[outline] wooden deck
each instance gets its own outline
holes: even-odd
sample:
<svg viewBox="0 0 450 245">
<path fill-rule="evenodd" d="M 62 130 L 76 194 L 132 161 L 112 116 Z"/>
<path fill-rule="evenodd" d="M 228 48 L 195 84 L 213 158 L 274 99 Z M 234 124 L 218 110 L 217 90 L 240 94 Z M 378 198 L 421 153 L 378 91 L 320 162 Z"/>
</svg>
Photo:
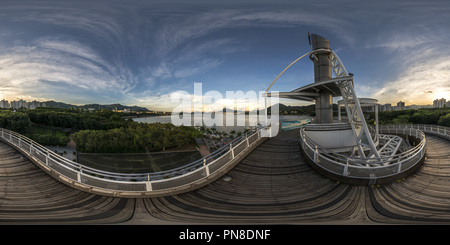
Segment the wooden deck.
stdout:
<svg viewBox="0 0 450 245">
<path fill-rule="evenodd" d="M 427 134 L 427 157 L 422 167 L 414 174 L 391 184 L 376 186 L 360 186 L 344 184 L 324 177 L 316 172 L 305 162 L 299 148 L 298 131 L 282 131 L 277 137 L 267 140 L 251 153 L 226 175 L 227 179 L 221 178 L 210 184 L 197 190 L 179 195 L 156 198 L 130 199 L 106 197 L 86 193 L 71 188 L 48 176 L 26 158 L 6 144 L 0 142 L 0 224 L 49 223 L 80 224 L 324 224 L 373 224 L 377 223 L 400 224 L 418 224 L 429 223 L 450 224 L 450 141 Z"/>
</svg>

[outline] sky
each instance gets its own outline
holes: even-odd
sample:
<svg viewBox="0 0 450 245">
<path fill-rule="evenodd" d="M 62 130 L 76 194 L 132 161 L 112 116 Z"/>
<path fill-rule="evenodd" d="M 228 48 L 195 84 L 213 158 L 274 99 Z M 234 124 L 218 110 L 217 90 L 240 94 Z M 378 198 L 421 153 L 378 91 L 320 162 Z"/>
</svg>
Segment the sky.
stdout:
<svg viewBox="0 0 450 245">
<path fill-rule="evenodd" d="M 380 104 L 390 103 L 394 105 L 401 100 L 407 104 L 431 104 L 436 97 L 450 99 L 450 1 L 319 1 L 293 1 L 241 0 L 237 1 L 125 0 L 46 0 L 0 0 L 0 99 L 12 100 L 17 99 L 45 101 L 52 100 L 81 105 L 93 103 L 108 104 L 116 103 L 144 106 L 152 110 L 170 110 L 178 104 L 171 102 L 170 95 L 179 90 L 194 94 L 194 83 L 201 83 L 203 93 L 213 90 L 225 95 L 226 91 L 264 91 L 284 68 L 297 58 L 311 50 L 308 40 L 308 32 L 318 34 L 330 40 L 331 47 L 338 55 L 348 71 L 354 74 L 354 83 L 358 97 L 378 98 Z M 303 59 L 295 64 L 278 79 L 270 90 L 286 92 L 313 83 L 313 63 L 308 59 Z M 303 105 L 308 103 L 290 100 L 283 104 Z"/>
</svg>

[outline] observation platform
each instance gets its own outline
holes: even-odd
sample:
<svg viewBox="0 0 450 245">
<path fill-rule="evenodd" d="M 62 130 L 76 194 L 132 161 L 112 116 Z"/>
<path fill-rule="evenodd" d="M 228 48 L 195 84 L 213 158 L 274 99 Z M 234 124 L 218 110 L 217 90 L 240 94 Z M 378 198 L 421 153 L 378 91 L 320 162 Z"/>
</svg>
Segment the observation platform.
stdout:
<svg viewBox="0 0 450 245">
<path fill-rule="evenodd" d="M 389 184 L 368 186 L 347 184 L 329 179 L 312 169 L 299 149 L 298 130 L 285 131 L 263 142 L 244 158 L 223 177 L 203 187 L 186 193 L 153 198 L 123 198 L 98 195 L 77 190 L 60 182 L 47 174 L 26 157 L 7 144 L 0 142 L 0 224 L 450 224 L 450 156 L 448 152 L 450 145 L 450 128 L 425 125 L 389 126 L 393 130 L 400 130 L 406 127 L 418 128 L 426 133 L 427 145 L 427 154 L 421 167 L 413 174 Z"/>
</svg>

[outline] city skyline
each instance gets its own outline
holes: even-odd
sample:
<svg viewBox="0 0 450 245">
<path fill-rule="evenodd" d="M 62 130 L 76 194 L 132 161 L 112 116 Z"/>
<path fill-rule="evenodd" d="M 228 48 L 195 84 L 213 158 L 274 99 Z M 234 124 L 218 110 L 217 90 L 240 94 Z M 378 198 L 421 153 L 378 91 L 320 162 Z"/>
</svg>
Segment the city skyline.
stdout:
<svg viewBox="0 0 450 245">
<path fill-rule="evenodd" d="M 170 102 L 170 94 L 181 89 L 192 94 L 194 83 L 203 83 L 204 91 L 218 91 L 224 95 L 228 90 L 257 91 L 265 90 L 282 69 L 299 56 L 309 51 L 307 33 L 311 32 L 326 36 L 349 72 L 354 74 L 355 87 L 359 96 L 378 99 L 380 104 L 396 104 L 400 99 L 407 104 L 427 105 L 436 99 L 449 98 L 450 88 L 448 69 L 450 52 L 446 47 L 450 39 L 448 24 L 450 5 L 444 1 L 412 2 L 408 1 L 359 3 L 355 1 L 331 2 L 284 1 L 276 3 L 268 1 L 234 1 L 230 2 L 198 1 L 183 2 L 171 1 L 51 1 L 41 2 L 20 0 L 3 2 L 0 15 L 0 99 L 16 99 L 46 101 L 53 100 L 76 104 L 90 103 L 109 104 L 116 103 L 145 106 L 152 109 L 169 111 L 177 105 Z M 294 66 L 280 78 L 272 88 L 273 91 L 289 91 L 313 82 L 312 63 L 307 59 Z M 280 100 L 281 104 L 306 105 L 300 101 Z"/>
<path fill-rule="evenodd" d="M 397 102 L 395 106 L 390 103 L 381 104 L 383 103 L 378 103 L 379 111 L 405 110 L 409 109 L 432 108 L 437 108 L 450 107 L 450 101 L 448 101 L 444 98 L 434 100 L 432 104 L 425 104 L 421 105 L 413 104 L 409 105 L 402 101 Z M 23 107 L 27 109 L 35 109 L 39 107 L 47 107 L 45 103 L 50 101 L 42 102 L 34 100 L 29 102 L 22 99 L 10 101 L 4 99 L 0 99 L 0 108 L 7 108 L 19 109 Z M 152 108 L 144 107 L 150 111 L 170 113 L 170 111 L 161 111 L 155 110 Z M 247 106 L 245 111 L 249 111 L 259 109 L 261 109 L 257 107 L 253 108 Z M 211 110 L 205 110 L 205 108 L 208 109 L 208 107 L 203 107 L 202 111 L 216 111 L 221 109 L 215 108 Z M 231 106 L 227 106 L 226 104 L 223 104 L 223 109 L 230 109 L 232 110 Z M 76 104 L 75 106 L 79 106 L 88 105 L 93 103 Z M 63 103 L 69 105 L 64 101 L 52 101 L 58 103 Z M 195 112 L 197 110 L 191 110 L 191 112 Z M 129 105 L 122 105 L 125 106 L 131 106 Z M 281 101 L 280 104 L 284 104 Z M 139 106 L 138 104 L 133 106 Z M 239 109 L 236 110 L 240 111 Z"/>
<path fill-rule="evenodd" d="M 20 99 L 21 100 L 14 100 L 10 102 L 7 100 L 4 99 L 0 100 L 0 108 L 6 108 L 19 109 L 23 107 L 29 109 L 35 109 L 39 107 L 46 107 L 46 104 L 47 103 L 34 100 L 30 102 Z"/>
</svg>

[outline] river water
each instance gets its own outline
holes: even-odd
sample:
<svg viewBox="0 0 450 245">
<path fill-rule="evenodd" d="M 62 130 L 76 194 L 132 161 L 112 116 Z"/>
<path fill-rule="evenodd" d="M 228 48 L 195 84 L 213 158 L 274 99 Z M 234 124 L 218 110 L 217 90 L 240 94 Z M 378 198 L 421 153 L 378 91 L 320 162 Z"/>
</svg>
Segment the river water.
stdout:
<svg viewBox="0 0 450 245">
<path fill-rule="evenodd" d="M 223 118 L 223 126 L 213 126 L 219 131 L 227 132 L 228 133 L 233 130 L 242 132 L 246 129 L 251 128 L 249 123 L 250 119 L 249 115 L 245 115 L 245 126 L 238 126 L 237 119 L 238 121 L 238 116 L 233 114 L 224 113 Z M 150 116 L 148 117 L 140 117 L 132 118 L 135 122 L 154 123 L 172 123 L 171 116 Z M 311 118 L 310 116 L 304 115 L 279 115 L 279 122 L 293 121 Z M 226 116 L 234 116 L 234 123 L 231 127 L 226 124 Z M 199 126 L 201 125 L 195 125 L 193 121 L 202 121 L 202 116 L 196 116 L 192 115 L 191 117 L 192 125 Z M 260 123 L 264 125 L 264 122 Z"/>
</svg>

